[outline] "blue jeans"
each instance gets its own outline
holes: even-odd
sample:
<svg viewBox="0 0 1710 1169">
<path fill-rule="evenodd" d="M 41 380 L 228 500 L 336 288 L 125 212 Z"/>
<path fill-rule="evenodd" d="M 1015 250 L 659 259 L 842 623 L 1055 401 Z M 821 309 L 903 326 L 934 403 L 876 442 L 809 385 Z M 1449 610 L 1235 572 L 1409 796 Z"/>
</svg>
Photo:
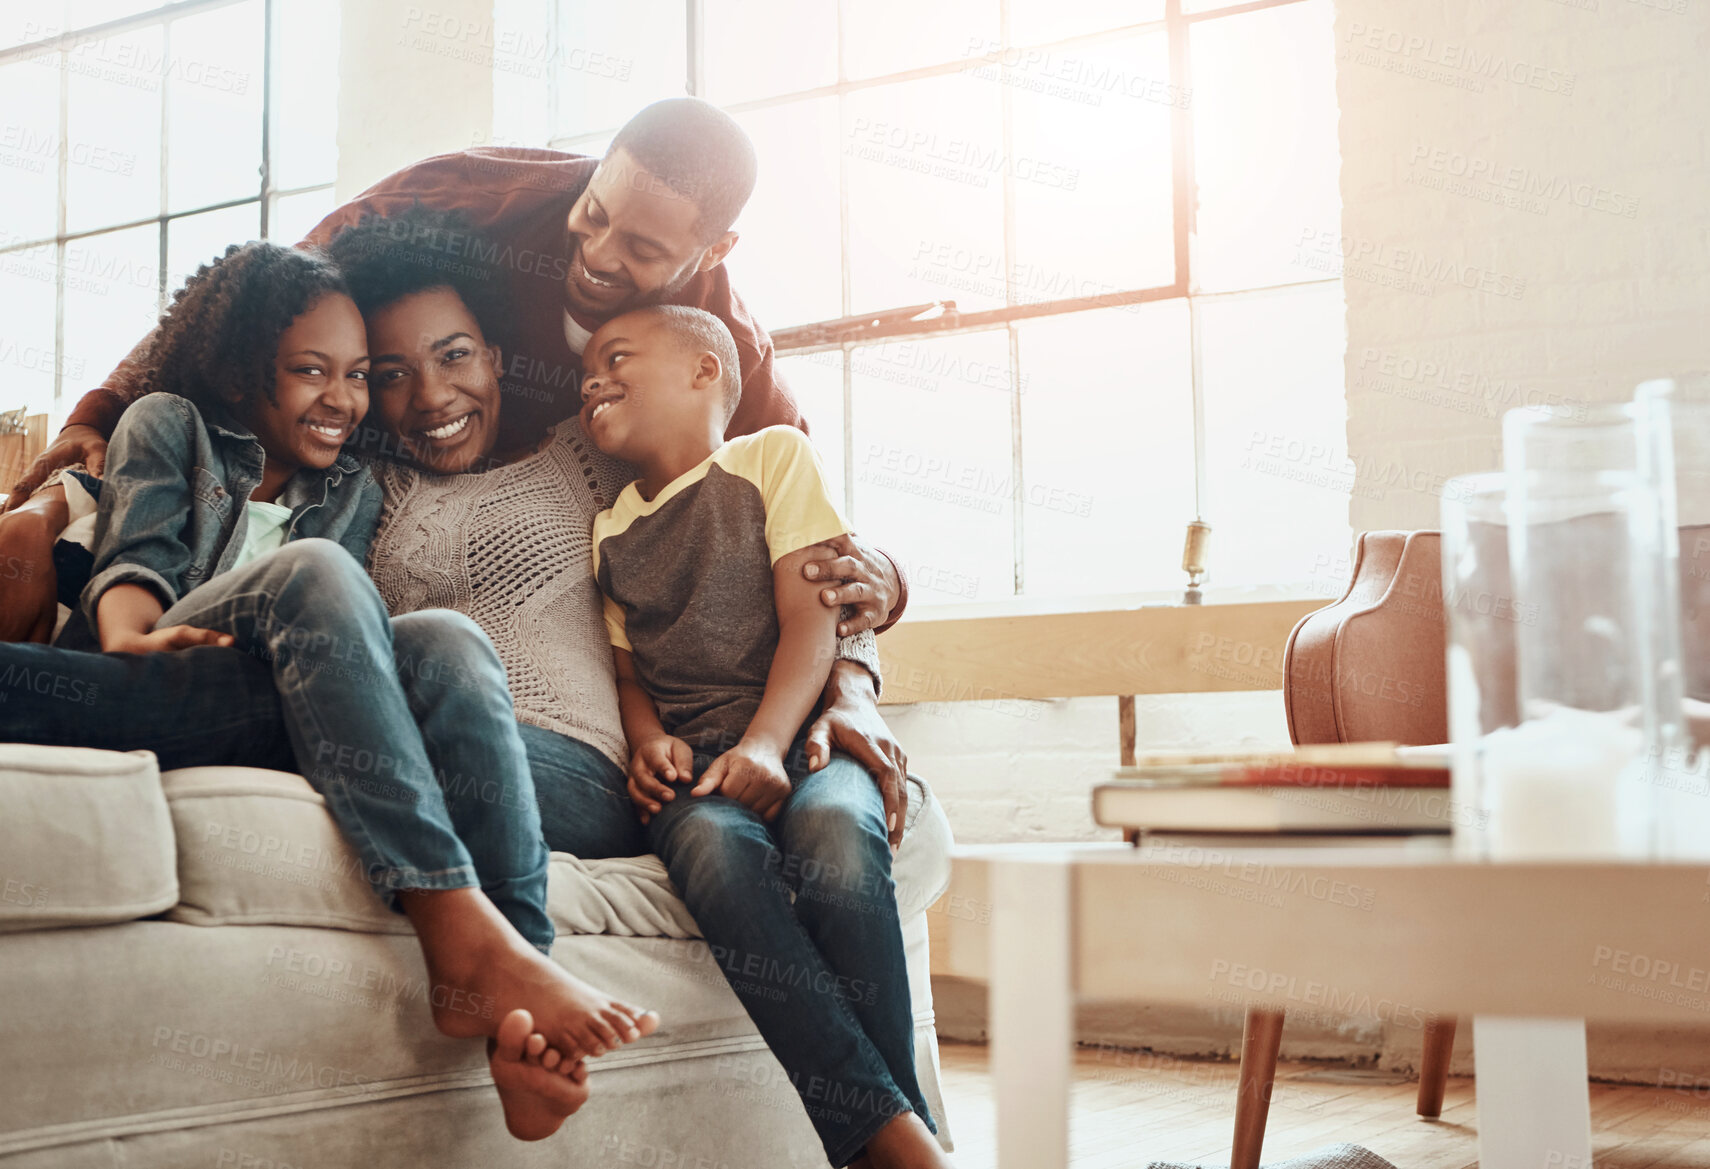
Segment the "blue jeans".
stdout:
<svg viewBox="0 0 1710 1169">
<path fill-rule="evenodd" d="M 333 541 L 302 539 L 195 588 L 163 615 L 158 625 L 184 624 L 232 633 L 239 649 L 265 662 L 295 766 L 325 798 L 330 812 L 359 855 L 376 893 L 395 906 L 397 890 L 444 890 L 479 886 L 529 943 L 549 951 L 555 932 L 545 910 L 547 861 L 526 753 L 518 736 L 504 670 L 488 639 L 468 617 L 442 609 L 391 617 L 359 563 Z M 190 730 L 185 717 L 215 711 L 228 700 L 212 677 L 197 681 L 204 697 L 187 713 L 154 705 L 154 713 Z M 237 711 L 265 708 L 253 692 L 257 676 L 245 666 Z M 227 657 L 212 662 L 223 676 L 239 669 Z M 112 744 L 135 748 L 135 739 Z"/>
<path fill-rule="evenodd" d="M 790 773 L 795 790 L 770 826 L 742 804 L 719 794 L 690 797 L 688 783 L 673 784 L 678 794 L 648 824 L 649 835 L 732 988 L 795 1086 L 833 1166 L 846 1166 L 889 1121 L 911 1110 L 936 1131 L 915 1076 L 912 1009 L 882 798 L 870 774 L 848 757 L 837 753 L 821 772 L 805 774 L 793 752 Z M 694 772 L 698 778 L 715 756 L 696 754 Z"/>
<path fill-rule="evenodd" d="M 646 832 L 627 793 L 625 771 L 586 742 L 529 724 L 517 725 L 529 759 L 545 843 L 552 851 L 568 853 L 587 860 L 644 855 L 651 851 Z"/>
</svg>

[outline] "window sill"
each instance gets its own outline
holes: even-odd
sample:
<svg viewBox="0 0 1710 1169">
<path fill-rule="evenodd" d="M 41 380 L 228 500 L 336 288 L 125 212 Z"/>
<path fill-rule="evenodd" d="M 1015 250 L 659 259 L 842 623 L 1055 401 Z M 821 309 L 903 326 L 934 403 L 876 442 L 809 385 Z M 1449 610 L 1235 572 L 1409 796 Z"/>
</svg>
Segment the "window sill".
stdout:
<svg viewBox="0 0 1710 1169">
<path fill-rule="evenodd" d="M 886 703 L 938 701 L 996 701 L 1086 696 L 1278 690 L 1282 685 L 1282 657 L 1289 633 L 1303 616 L 1336 600 L 1260 589 L 1209 590 L 1202 605 L 1182 605 L 1179 593 L 1061 600 L 1019 598 L 976 604 L 911 607 L 904 620 L 879 639 Z"/>
</svg>

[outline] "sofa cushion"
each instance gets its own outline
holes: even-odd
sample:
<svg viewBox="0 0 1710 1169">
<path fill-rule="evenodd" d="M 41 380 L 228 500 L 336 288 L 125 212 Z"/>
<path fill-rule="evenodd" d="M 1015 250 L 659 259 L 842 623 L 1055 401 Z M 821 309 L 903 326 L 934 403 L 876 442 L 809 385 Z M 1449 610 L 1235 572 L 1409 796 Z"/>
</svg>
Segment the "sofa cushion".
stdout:
<svg viewBox="0 0 1710 1169">
<path fill-rule="evenodd" d="M 388 911 L 365 879 L 361 860 L 339 832 L 320 795 L 301 776 L 277 771 L 227 766 L 180 769 L 161 777 L 179 840 L 179 902 L 168 915 L 175 920 L 204 925 L 261 924 L 317 926 L 380 933 L 411 933 L 405 918 Z M 548 911 L 559 933 L 674 938 L 698 937 L 698 930 L 655 856 L 586 861 L 555 852 L 549 875 Z M 907 832 L 895 863 L 900 911 L 905 921 L 931 904 L 948 884 L 950 835 L 947 821 L 924 784 L 912 780 Z"/>
<path fill-rule="evenodd" d="M 0 1011 L 0 1049 L 17 1073 L 0 1096 L 0 1164 L 33 1152 L 34 1164 L 156 1166 L 260 1165 L 263 1154 L 293 1166 L 447 1166 L 537 1164 L 511 1155 L 520 1145 L 498 1143 L 499 1115 L 480 1042 L 444 1038 L 433 1029 L 429 1013 L 431 987 L 414 938 L 292 926 L 206 928 L 152 919 L 96 929 L 43 931 L 13 936 L 0 949 L 0 988 L 30 1009 Z M 584 979 L 660 1011 L 663 1026 L 657 1034 L 594 1062 L 595 1099 L 625 1106 L 593 1128 L 707 1151 L 706 1167 L 812 1164 L 816 1144 L 796 1092 L 766 1049 L 703 942 L 657 938 L 565 936 L 556 943 L 552 958 Z M 918 917 L 904 934 L 921 1088 L 939 1114 L 926 922 Z M 555 1165 L 692 1167 L 700 1160 L 633 1160 L 608 1146 L 560 1143 Z M 354 1107 L 402 1098 L 418 1101 L 413 1125 L 369 1129 Z M 450 1107 L 471 1129 L 437 1133 L 444 1146 L 424 1152 L 417 1127 Z M 175 1159 L 169 1149 L 145 1153 L 132 1143 L 174 1131 L 186 1135 Z M 566 1128 L 570 1142 L 586 1141 L 592 1110 Z M 771 1146 L 781 1125 L 792 1133 L 788 1154 Z M 473 1104 L 449 1094 L 459 1088 L 480 1089 Z M 99 1157 L 76 1155 L 94 1142 L 107 1142 Z"/>
<path fill-rule="evenodd" d="M 0 932 L 123 922 L 155 914 L 172 907 L 178 899 L 174 837 L 154 754 L 144 751 L 125 753 L 76 748 L 0 744 Z"/>
</svg>

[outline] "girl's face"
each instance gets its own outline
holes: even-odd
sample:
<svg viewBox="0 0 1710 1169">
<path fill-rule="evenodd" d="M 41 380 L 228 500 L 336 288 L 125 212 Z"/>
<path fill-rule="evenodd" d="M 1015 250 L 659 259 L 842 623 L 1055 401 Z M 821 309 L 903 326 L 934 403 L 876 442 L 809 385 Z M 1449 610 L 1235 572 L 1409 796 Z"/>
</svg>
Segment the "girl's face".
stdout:
<svg viewBox="0 0 1710 1169">
<path fill-rule="evenodd" d="M 327 293 L 296 318 L 280 337 L 275 362 L 275 401 L 260 399 L 236 406 L 235 413 L 259 438 L 269 462 L 281 467 L 326 469 L 334 463 L 343 445 L 368 410 L 368 360 L 364 322 L 352 299 L 340 293 Z"/>
</svg>

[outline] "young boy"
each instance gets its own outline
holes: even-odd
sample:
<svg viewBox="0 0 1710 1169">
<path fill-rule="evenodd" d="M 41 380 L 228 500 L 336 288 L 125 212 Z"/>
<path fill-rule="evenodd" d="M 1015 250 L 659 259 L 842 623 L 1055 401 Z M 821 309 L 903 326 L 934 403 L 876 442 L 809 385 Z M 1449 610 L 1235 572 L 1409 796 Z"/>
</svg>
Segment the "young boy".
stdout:
<svg viewBox="0 0 1710 1169">
<path fill-rule="evenodd" d="M 691 794 L 719 791 L 772 820 L 791 790 L 785 763 L 821 693 L 835 656 L 837 614 L 821 603 L 800 569 L 813 545 L 851 531 L 834 505 L 814 449 L 800 430 L 778 425 L 725 443 L 721 435 L 740 394 L 733 343 L 721 321 L 699 310 L 664 305 L 610 321 L 587 347 L 598 373 L 584 381 L 583 428 L 603 451 L 632 463 L 642 474 L 594 524 L 594 562 L 616 658 L 621 713 L 632 756 L 629 789 L 645 820 L 675 795 L 667 783 L 689 778 L 696 753 L 715 757 Z"/>
<path fill-rule="evenodd" d="M 836 657 L 838 616 L 801 572 L 815 545 L 850 532 L 805 433 L 782 425 L 725 442 L 723 434 L 741 396 L 737 352 L 725 325 L 709 313 L 681 306 L 658 306 L 619 316 L 599 328 L 584 350 L 582 428 L 602 451 L 632 464 L 641 474 L 593 524 L 593 561 L 615 657 L 621 717 L 629 749 L 628 788 L 658 852 L 708 940 L 717 938 L 726 977 L 801 1094 L 833 1165 L 944 1166 L 915 1077 L 912 1020 L 882 799 L 872 778 L 848 757 L 804 752 L 805 731 Z M 866 1105 L 839 1113 L 815 1101 L 813 1084 L 838 1083 Z"/>
</svg>

